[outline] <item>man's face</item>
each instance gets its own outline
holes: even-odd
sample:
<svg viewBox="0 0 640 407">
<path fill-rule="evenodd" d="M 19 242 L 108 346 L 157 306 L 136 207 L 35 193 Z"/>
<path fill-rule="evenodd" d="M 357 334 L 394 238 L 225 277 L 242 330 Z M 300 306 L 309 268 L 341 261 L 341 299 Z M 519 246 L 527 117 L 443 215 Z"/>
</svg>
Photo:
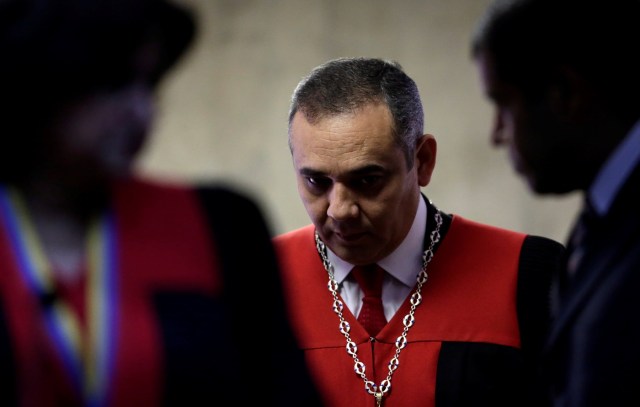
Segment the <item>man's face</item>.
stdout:
<svg viewBox="0 0 640 407">
<path fill-rule="evenodd" d="M 66 168 L 70 174 L 75 173 L 78 178 L 97 177 L 96 178 L 125 176 L 130 172 L 134 159 L 146 140 L 154 115 L 152 90 L 144 84 L 132 83 L 117 89 L 94 93 L 68 106 L 58 117 L 53 130 L 53 143 L 50 155 L 59 168 Z"/>
<path fill-rule="evenodd" d="M 160 62 L 160 44 L 152 41 L 140 46 L 133 55 L 133 61 L 130 68 L 130 77 L 122 77 L 119 81 L 98 86 L 64 105 L 55 117 L 49 136 L 48 156 L 51 167 L 59 171 L 70 180 L 80 183 L 100 181 L 116 177 L 126 177 L 132 171 L 135 159 L 147 141 L 155 116 L 154 84 L 151 79 Z"/>
<path fill-rule="evenodd" d="M 307 212 L 322 240 L 342 259 L 355 264 L 371 263 L 383 258 L 393 251 L 403 240 L 412 224 L 420 197 L 420 189 L 418 172 L 419 160 L 415 161 L 413 167 L 408 170 L 403 151 L 395 142 L 392 133 L 392 117 L 387 107 L 380 104 L 371 104 L 353 113 L 324 118 L 314 124 L 309 123 L 301 112 L 296 113 L 290 127 L 290 140 L 299 193 Z"/>
<path fill-rule="evenodd" d="M 493 128 L 491 132 L 491 142 L 496 146 L 506 146 L 514 170 L 524 177 L 533 191 L 541 194 L 552 193 L 565 193 L 575 188 L 575 180 L 581 176 L 576 173 L 576 168 L 571 158 L 579 149 L 580 140 L 572 123 L 562 118 L 562 100 L 556 99 L 551 87 L 540 92 L 540 97 L 535 100 L 526 97 L 520 89 L 500 79 L 497 74 L 493 60 L 488 53 L 481 53 L 475 60 L 481 84 L 487 97 L 495 108 Z"/>
</svg>

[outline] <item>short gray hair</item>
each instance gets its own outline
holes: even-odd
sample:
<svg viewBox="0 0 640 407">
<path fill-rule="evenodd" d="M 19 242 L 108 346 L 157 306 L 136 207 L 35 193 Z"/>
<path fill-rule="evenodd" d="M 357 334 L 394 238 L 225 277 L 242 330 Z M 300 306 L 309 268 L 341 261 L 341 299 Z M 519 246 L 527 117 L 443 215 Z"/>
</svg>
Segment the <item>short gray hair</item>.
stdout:
<svg viewBox="0 0 640 407">
<path fill-rule="evenodd" d="M 398 62 L 374 58 L 356 57 L 358 58 L 341 58 L 329 61 L 313 69 L 310 74 L 301 80 L 293 93 L 289 113 L 289 131 L 295 114 L 300 111 L 309 122 L 313 124 L 324 118 L 347 113 L 352 113 L 367 105 L 381 103 L 385 104 L 390 110 L 393 120 L 393 131 L 396 141 L 404 153 L 408 167 L 413 166 L 413 159 L 418 139 L 423 135 L 424 119 L 423 108 L 417 85 L 405 72 Z"/>
</svg>

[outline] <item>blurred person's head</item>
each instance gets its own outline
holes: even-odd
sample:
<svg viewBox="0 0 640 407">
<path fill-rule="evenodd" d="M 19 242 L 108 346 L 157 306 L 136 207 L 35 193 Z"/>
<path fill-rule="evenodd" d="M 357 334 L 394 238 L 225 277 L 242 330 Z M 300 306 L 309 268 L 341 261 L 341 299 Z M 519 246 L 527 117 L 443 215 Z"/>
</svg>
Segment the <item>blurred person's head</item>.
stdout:
<svg viewBox="0 0 640 407">
<path fill-rule="evenodd" d="M 164 0 L 1 0 L 0 5 L 0 74 L 0 182 L 18 182 L 37 171 L 47 171 L 49 175 L 64 177 L 75 172 L 78 181 L 119 176 L 129 172 L 134 158 L 143 145 L 153 120 L 153 94 L 157 84 L 188 48 L 195 34 L 195 22 L 189 12 Z"/>
<path fill-rule="evenodd" d="M 508 148 L 514 169 L 524 177 L 534 192 L 560 194 L 588 188 L 599 168 L 640 116 L 640 59 L 635 57 L 638 47 L 637 19 L 640 14 L 640 2 L 636 0 L 614 0 L 607 2 L 588 0 L 498 0 L 491 4 L 479 22 L 472 40 L 472 53 L 485 93 L 495 107 L 495 115 L 491 138 L 493 144 Z"/>
</svg>

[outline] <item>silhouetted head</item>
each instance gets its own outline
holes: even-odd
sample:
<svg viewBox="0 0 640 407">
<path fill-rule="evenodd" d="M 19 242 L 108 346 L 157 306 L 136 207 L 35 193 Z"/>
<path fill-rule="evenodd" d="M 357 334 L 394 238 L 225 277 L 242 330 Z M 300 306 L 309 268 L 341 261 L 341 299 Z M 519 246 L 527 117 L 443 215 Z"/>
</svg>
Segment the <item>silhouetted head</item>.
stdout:
<svg viewBox="0 0 640 407">
<path fill-rule="evenodd" d="M 191 13 L 164 0 L 0 0 L 0 7 L 0 98 L 0 179 L 19 172 L 42 158 L 38 147 L 43 145 L 43 136 L 63 110 L 89 96 L 122 88 L 135 81 L 144 81 L 152 91 L 162 77 L 180 58 L 191 43 L 195 34 L 195 23 Z"/>
<path fill-rule="evenodd" d="M 472 40 L 471 49 L 485 94 L 495 107 L 491 140 L 495 145 L 507 147 L 515 171 L 524 176 L 534 192 L 560 194 L 588 188 L 601 166 L 640 117 L 640 61 L 635 57 L 638 47 L 637 19 L 640 14 L 640 0 L 613 0 L 606 2 L 587 0 L 496 0 L 488 8 L 478 24 Z"/>
</svg>

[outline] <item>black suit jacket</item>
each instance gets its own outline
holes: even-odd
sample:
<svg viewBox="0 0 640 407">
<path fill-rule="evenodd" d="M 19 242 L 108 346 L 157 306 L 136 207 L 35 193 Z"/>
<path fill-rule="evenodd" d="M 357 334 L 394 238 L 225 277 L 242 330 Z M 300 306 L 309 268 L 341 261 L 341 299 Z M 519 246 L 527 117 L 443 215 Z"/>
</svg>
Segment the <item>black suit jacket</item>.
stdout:
<svg viewBox="0 0 640 407">
<path fill-rule="evenodd" d="M 638 194 L 640 190 L 640 166 L 637 166 L 616 198 L 609 212 L 604 217 L 596 219 L 588 225 L 584 242 L 585 253 L 569 284 L 564 288 L 560 288 L 556 314 L 547 346 L 548 371 L 556 406 L 570 407 L 611 406 L 640 406 L 640 393 L 637 388 L 640 377 L 640 319 L 637 314 L 640 309 L 640 200 Z"/>
<path fill-rule="evenodd" d="M 302 354 L 298 349 L 286 316 L 284 301 L 275 253 L 271 244 L 271 231 L 259 208 L 254 201 L 228 187 L 208 188 L 201 187 L 197 191 L 206 214 L 216 251 L 221 257 L 224 291 L 222 298 L 227 344 L 203 343 L 202 349 L 211 349 L 207 354 L 211 357 L 204 365 L 200 359 L 194 366 L 215 366 L 215 375 L 199 375 L 181 359 L 183 355 L 176 354 L 169 360 L 176 368 L 169 367 L 175 388 L 175 396 L 164 399 L 172 406 L 201 405 L 221 406 L 249 404 L 257 398 L 263 402 L 282 407 L 310 407 L 319 406 L 319 398 L 311 382 Z M 202 317 L 220 319 L 219 313 Z M 202 358 L 202 354 L 193 353 L 194 358 Z M 187 393 L 191 404 L 185 403 Z M 182 374 L 178 366 L 183 366 Z M 195 377 L 197 384 L 192 383 Z"/>
</svg>

